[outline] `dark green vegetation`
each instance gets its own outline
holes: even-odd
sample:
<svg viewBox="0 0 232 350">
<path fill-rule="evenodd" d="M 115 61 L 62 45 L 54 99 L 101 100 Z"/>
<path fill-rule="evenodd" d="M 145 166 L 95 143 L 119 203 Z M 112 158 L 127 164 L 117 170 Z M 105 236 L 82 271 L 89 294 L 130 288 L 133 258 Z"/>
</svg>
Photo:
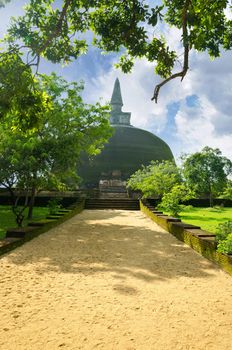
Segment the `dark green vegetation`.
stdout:
<svg viewBox="0 0 232 350">
<path fill-rule="evenodd" d="M 199 226 L 204 230 L 209 231 L 215 233 L 218 225 L 227 221 L 230 220 L 232 221 L 232 208 L 223 208 L 219 207 L 213 208 L 199 208 L 187 207 L 178 214 L 183 222 L 189 223 L 194 225 Z"/>
<path fill-rule="evenodd" d="M 227 158 L 222 156 L 222 154 L 219 149 L 212 149 L 206 146 L 201 152 L 197 152 L 184 158 L 183 167 L 183 176 L 188 186 L 195 191 L 197 196 L 199 196 L 203 194 L 209 198 L 210 202 L 210 206 L 213 206 L 213 198 L 223 192 L 229 184 L 228 176 L 232 173 L 232 162 Z"/>
<path fill-rule="evenodd" d="M 170 162 L 152 163 L 148 166 L 144 167 L 133 174 L 126 185 L 133 190 L 139 190 L 144 198 L 158 198 L 160 201 L 156 208 L 175 217 L 179 217 L 184 222 L 200 227 L 204 230 L 212 232 L 217 232 L 219 224 L 223 234 L 228 221 L 232 221 L 232 208 L 213 208 L 213 197 L 220 196 L 227 199 L 231 199 L 231 181 L 229 177 L 232 173 L 232 162 L 221 154 L 220 150 L 206 147 L 201 151 L 184 157 L 182 166 L 179 169 L 174 163 Z M 201 208 L 185 207 L 180 203 L 199 196 L 203 198 L 209 198 L 211 208 Z M 225 240 L 218 240 L 218 247 L 220 253 L 228 253 L 232 252 L 232 238 L 231 225 L 230 231 Z"/>
<path fill-rule="evenodd" d="M 24 214 L 23 210 L 29 206 L 29 218 L 32 218 L 32 211 L 36 194 L 41 190 L 48 189 L 62 190 L 76 187 L 78 183 L 77 171 L 80 152 L 84 150 L 88 154 L 93 155 L 99 152 L 111 134 L 111 129 L 109 123 L 109 106 L 101 106 L 99 102 L 94 105 L 86 104 L 82 101 L 81 93 L 83 90 L 83 84 L 73 83 L 69 83 L 53 74 L 49 77 L 44 75 L 40 77 L 40 87 L 45 91 L 52 107 L 40 118 L 40 124 L 38 129 L 34 129 L 29 132 L 22 132 L 16 128 L 14 130 L 14 119 L 9 118 L 5 118 L 3 123 L 0 124 L 0 185 L 4 187 L 8 190 L 11 197 L 12 208 L 16 216 L 18 226 L 21 226 Z M 18 209 L 18 200 L 22 193 L 27 197 L 23 208 Z M 31 201 L 26 201 L 29 196 Z"/>
<path fill-rule="evenodd" d="M 27 242 L 41 234 L 46 232 L 50 229 L 53 228 L 69 219 L 81 212 L 84 208 L 84 200 L 78 200 L 77 202 L 72 204 L 69 210 L 63 210 L 64 214 L 65 215 L 57 217 L 55 220 L 48 220 L 38 217 L 40 225 L 38 226 L 36 225 L 32 227 L 28 226 L 17 231 L 12 230 L 10 236 L 14 240 L 5 240 L 3 239 L 0 245 L 0 255 L 4 254 Z M 16 233 L 16 241 L 14 238 Z M 38 223 L 35 220 L 34 223 Z"/>
<path fill-rule="evenodd" d="M 208 147 L 204 147 L 201 152 L 197 152 L 193 154 L 184 157 L 182 166 L 178 167 L 175 163 L 171 162 L 152 163 L 148 166 L 144 167 L 133 174 L 128 181 L 127 186 L 129 188 L 140 191 L 144 198 L 157 198 L 161 200 L 159 208 L 167 211 L 176 217 L 181 210 L 180 202 L 188 200 L 196 197 L 209 198 L 211 207 L 213 204 L 213 198 L 217 196 L 224 196 L 229 199 L 231 193 L 230 188 L 231 184 L 229 178 L 232 173 L 232 162 L 221 154 L 220 149 L 213 149 Z"/>
<path fill-rule="evenodd" d="M 232 220 L 228 221 L 219 225 L 217 229 L 216 236 L 216 237 L 218 244 L 217 248 L 219 252 L 227 253 L 232 255 Z"/>
<path fill-rule="evenodd" d="M 131 174 L 140 168 L 141 164 L 148 165 L 152 159 L 160 161 L 165 160 L 172 160 L 173 156 L 169 146 L 161 139 L 147 131 L 130 126 L 113 126 L 114 132 L 111 138 L 104 148 L 100 155 L 97 155 L 94 159 L 89 161 L 85 158 L 83 163 L 79 169 L 79 175 L 83 177 L 85 183 L 93 183 L 98 184 L 99 180 L 103 178 L 112 178 L 111 173 L 115 170 L 121 170 L 121 179 L 127 180 Z"/>
<path fill-rule="evenodd" d="M 68 62 L 80 56 L 88 50 L 87 40 L 83 33 L 91 31 L 93 35 L 93 44 L 105 52 L 123 52 L 118 64 L 124 72 L 128 72 L 132 69 L 135 58 L 144 58 L 155 65 L 155 72 L 166 80 L 156 86 L 153 97 L 157 101 L 160 87 L 172 79 L 178 77 L 183 79 L 188 71 L 189 67 L 189 52 L 192 50 L 208 52 L 211 57 L 220 57 L 220 50 L 230 50 L 232 46 L 232 38 L 231 34 L 232 22 L 225 14 L 225 10 L 231 6 L 230 0 L 213 1 L 197 0 L 192 1 L 188 0 L 163 0 L 161 7 L 159 2 L 150 2 L 139 0 L 116 1 L 112 0 L 105 1 L 89 0 L 78 1 L 74 0 L 51 1 L 43 0 L 31 0 L 26 7 L 24 15 L 13 21 L 9 28 L 9 34 L 6 38 L 6 53 L 12 51 L 20 54 L 20 43 L 22 43 L 23 50 L 27 52 L 28 66 L 38 66 L 41 55 L 53 62 Z M 159 27 L 160 21 L 167 26 L 173 26 L 181 31 L 180 44 L 183 49 L 183 55 L 180 55 L 169 47 L 165 40 L 165 34 L 169 35 L 168 31 L 164 31 L 163 37 L 160 33 Z M 8 0 L 1 0 L 0 5 L 8 2 Z M 182 57 L 181 68 L 179 63 Z"/>
<path fill-rule="evenodd" d="M 193 227 L 188 227 L 186 223 L 180 222 L 174 222 L 171 217 L 165 216 L 160 216 L 152 212 L 153 211 L 141 202 L 141 210 L 147 215 L 154 221 L 166 230 L 172 234 L 178 239 L 184 242 L 189 245 L 193 249 L 208 259 L 216 263 L 223 268 L 227 272 L 232 275 L 232 255 L 225 254 L 230 250 L 232 254 L 232 234 L 228 234 L 227 238 L 230 238 L 225 241 L 219 241 L 217 246 L 217 242 L 215 239 L 215 235 L 209 232 L 198 229 L 196 225 L 194 230 Z M 221 247 L 223 250 L 216 249 L 219 248 L 220 243 L 222 243 Z"/>
<path fill-rule="evenodd" d="M 140 191 L 144 198 L 162 198 L 164 194 L 170 192 L 173 186 L 181 182 L 181 174 L 179 169 L 173 161 L 161 161 L 163 162 L 155 161 L 157 162 L 152 162 L 148 165 L 143 167 L 135 172 L 130 178 L 127 183 L 127 187 L 131 189 L 136 191 Z"/>
<path fill-rule="evenodd" d="M 194 191 L 189 188 L 186 184 L 182 183 L 183 184 L 176 184 L 171 188 L 170 192 L 167 192 L 163 195 L 161 203 L 158 205 L 158 209 L 163 209 L 168 211 L 173 216 L 178 217 L 182 207 L 180 203 L 183 201 L 187 201 L 195 197 L 195 195 Z"/>
<path fill-rule="evenodd" d="M 16 226 L 15 217 L 10 206 L 2 206 L 1 204 L 0 209 L 0 239 L 4 238 L 5 237 L 5 233 L 8 228 L 14 227 Z M 34 209 L 33 220 L 37 220 L 45 218 L 48 214 L 49 210 L 47 207 L 35 207 Z M 29 220 L 25 220 L 24 222 L 24 226 L 26 226 Z"/>
</svg>

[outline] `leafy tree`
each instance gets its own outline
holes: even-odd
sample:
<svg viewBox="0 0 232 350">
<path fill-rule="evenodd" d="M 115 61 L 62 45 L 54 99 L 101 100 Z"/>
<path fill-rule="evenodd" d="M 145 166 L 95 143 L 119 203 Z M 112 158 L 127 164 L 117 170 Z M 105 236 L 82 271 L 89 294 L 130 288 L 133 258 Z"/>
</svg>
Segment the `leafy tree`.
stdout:
<svg viewBox="0 0 232 350">
<path fill-rule="evenodd" d="M 83 89 L 83 84 L 73 83 L 69 83 L 53 74 L 50 76 L 41 75 L 40 85 L 42 90 L 46 92 L 52 102 L 52 108 L 43 115 L 42 123 L 38 129 L 33 130 L 29 133 L 23 133 L 16 130 L 12 130 L 12 120 L 10 118 L 0 126 L 0 184 L 8 189 L 11 194 L 13 208 L 18 224 L 22 224 L 24 209 L 30 205 L 29 216 L 32 217 L 32 210 L 36 193 L 43 189 L 64 189 L 77 184 L 77 172 L 80 153 L 83 150 L 93 155 L 98 153 L 111 134 L 111 129 L 109 125 L 109 106 L 102 106 L 98 103 L 95 105 L 88 105 L 84 103 L 81 97 L 81 93 Z M 23 194 L 26 196 L 26 200 L 24 205 L 21 210 L 18 210 L 19 197 Z"/>
<path fill-rule="evenodd" d="M 183 207 L 184 206 L 180 204 L 180 202 L 189 200 L 190 199 L 195 197 L 195 195 L 194 191 L 190 189 L 184 184 L 175 184 L 171 189 L 171 190 L 163 195 L 161 203 L 158 206 L 158 208 L 162 209 L 174 216 L 178 216 Z"/>
<path fill-rule="evenodd" d="M 184 78 L 189 68 L 189 54 L 191 50 L 207 51 L 212 58 L 219 57 L 221 50 L 230 50 L 232 46 L 232 20 L 226 17 L 225 10 L 231 8 L 230 0 L 211 1 L 207 0 L 163 0 L 161 5 L 158 1 L 151 5 L 147 1 L 139 0 L 116 1 L 112 0 L 84 0 L 80 1 L 72 0 L 62 0 L 59 7 L 56 0 L 31 0 L 26 7 L 24 15 L 12 21 L 6 40 L 10 43 L 14 42 L 18 45 L 22 44 L 24 50 L 28 50 L 28 63 L 38 65 L 41 56 L 53 62 L 67 62 L 78 57 L 88 49 L 87 39 L 82 33 L 93 31 L 93 44 L 105 52 L 118 52 L 122 54 L 118 64 L 124 72 L 128 72 L 132 69 L 135 58 L 144 58 L 155 63 L 155 72 L 165 79 L 155 87 L 152 99 L 157 102 L 160 88 L 174 78 Z M 182 68 L 178 71 L 180 55 L 168 47 L 164 35 L 161 35 L 158 27 L 159 22 L 178 28 L 181 33 L 180 44 L 183 48 L 183 55 Z"/>
<path fill-rule="evenodd" d="M 43 116 L 51 107 L 51 101 L 46 92 L 42 90 L 38 79 L 36 79 L 32 72 L 32 68 L 23 62 L 21 54 L 17 48 L 13 48 L 9 51 L 5 52 L 0 55 L 0 119 L 11 117 L 12 127 L 19 128 L 24 131 L 38 126 Z"/>
<path fill-rule="evenodd" d="M 228 177 L 232 172 L 232 163 L 228 158 L 224 157 L 219 149 L 213 149 L 209 147 L 204 147 L 201 152 L 197 152 L 191 155 L 184 158 L 183 169 L 183 174 L 186 181 L 189 187 L 196 191 L 197 195 L 207 195 L 210 200 L 210 206 L 213 206 L 213 197 L 219 193 L 221 193 L 226 186 L 228 181 Z"/>
<path fill-rule="evenodd" d="M 232 200 L 232 180 L 228 180 L 227 185 L 224 190 L 222 194 L 221 194 L 219 198 L 227 199 Z"/>
<path fill-rule="evenodd" d="M 181 177 L 180 172 L 178 168 L 173 161 L 164 161 L 160 162 L 156 161 L 147 166 L 144 166 L 133 174 L 130 178 L 127 183 L 127 187 L 133 190 L 138 190 L 142 192 L 144 198 L 155 197 L 161 198 L 165 193 L 170 191 L 173 186 L 181 182 Z"/>
</svg>

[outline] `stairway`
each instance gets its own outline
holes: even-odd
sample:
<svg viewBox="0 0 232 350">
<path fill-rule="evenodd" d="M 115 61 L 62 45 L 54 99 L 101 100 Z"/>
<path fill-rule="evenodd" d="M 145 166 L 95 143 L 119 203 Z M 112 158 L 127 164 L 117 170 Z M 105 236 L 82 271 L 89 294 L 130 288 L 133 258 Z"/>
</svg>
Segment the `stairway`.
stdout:
<svg viewBox="0 0 232 350">
<path fill-rule="evenodd" d="M 126 199 L 128 198 L 128 194 L 126 189 L 125 186 L 101 186 L 100 189 L 99 198 L 104 199 Z"/>
<path fill-rule="evenodd" d="M 106 198 L 100 198 L 96 199 L 86 199 L 85 204 L 85 209 L 100 209 L 98 210 L 105 209 L 110 209 L 129 210 L 140 210 L 139 201 L 135 199 L 130 199 L 110 198 L 112 199 Z"/>
</svg>

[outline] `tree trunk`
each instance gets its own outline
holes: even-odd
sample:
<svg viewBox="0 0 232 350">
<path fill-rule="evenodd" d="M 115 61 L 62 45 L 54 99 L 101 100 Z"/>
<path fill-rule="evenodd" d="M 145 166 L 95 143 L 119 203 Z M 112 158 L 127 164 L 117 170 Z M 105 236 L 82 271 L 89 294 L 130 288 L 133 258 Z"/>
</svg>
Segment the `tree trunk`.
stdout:
<svg viewBox="0 0 232 350">
<path fill-rule="evenodd" d="M 31 192 L 31 198 L 29 203 L 28 218 L 27 216 L 28 220 L 31 220 L 33 216 L 33 210 L 35 202 L 36 189 L 35 186 L 33 186 Z"/>
<path fill-rule="evenodd" d="M 18 206 L 18 203 L 20 199 L 20 196 L 17 196 L 15 200 L 13 207 L 12 205 L 12 210 L 15 216 L 16 222 L 18 227 L 22 227 L 22 225 L 24 218 L 23 211 L 25 210 L 25 206 L 22 206 L 24 207 L 20 209 Z"/>
<path fill-rule="evenodd" d="M 210 192 L 209 197 L 210 207 L 213 207 L 213 200 L 212 195 Z"/>
<path fill-rule="evenodd" d="M 213 195 L 211 185 L 210 186 L 209 191 L 209 195 L 210 207 L 213 207 Z"/>
</svg>

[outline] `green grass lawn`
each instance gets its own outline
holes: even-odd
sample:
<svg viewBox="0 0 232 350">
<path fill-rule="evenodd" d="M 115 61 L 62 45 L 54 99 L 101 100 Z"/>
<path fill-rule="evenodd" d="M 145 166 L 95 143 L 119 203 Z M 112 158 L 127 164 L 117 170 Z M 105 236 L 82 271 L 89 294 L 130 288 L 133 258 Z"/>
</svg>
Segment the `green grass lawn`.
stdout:
<svg viewBox="0 0 232 350">
<path fill-rule="evenodd" d="M 0 205 L 0 239 L 4 238 L 5 237 L 5 233 L 7 229 L 13 227 L 17 227 L 14 214 L 13 213 L 10 206 L 6 206 Z M 33 210 L 33 220 L 38 220 L 44 218 L 48 215 L 48 208 L 46 207 L 35 207 Z M 27 225 L 28 221 L 25 219 L 23 223 L 23 226 Z M 25 211 L 25 218 L 27 215 L 27 211 Z"/>
<path fill-rule="evenodd" d="M 211 232 L 215 232 L 218 225 L 219 224 L 227 221 L 230 220 L 232 221 L 232 208 L 193 208 L 195 207 L 189 208 L 188 207 L 185 209 L 179 214 L 182 221 L 191 224 L 199 226 L 204 230 L 206 230 Z"/>
</svg>

